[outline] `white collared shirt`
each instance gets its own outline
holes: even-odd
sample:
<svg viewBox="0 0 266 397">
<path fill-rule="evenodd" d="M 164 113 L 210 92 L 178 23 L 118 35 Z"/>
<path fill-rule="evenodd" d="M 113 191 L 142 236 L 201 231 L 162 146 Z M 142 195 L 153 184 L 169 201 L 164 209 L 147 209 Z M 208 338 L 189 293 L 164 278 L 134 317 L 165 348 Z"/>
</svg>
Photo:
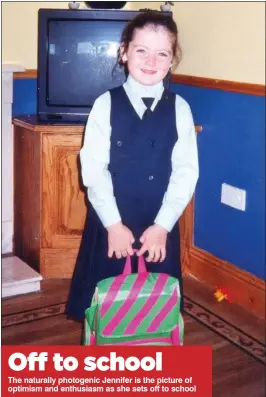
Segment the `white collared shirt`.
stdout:
<svg viewBox="0 0 266 397">
<path fill-rule="evenodd" d="M 88 197 L 99 217 L 105 227 L 123 221 L 120 216 L 114 195 L 111 176 L 108 167 L 110 159 L 110 138 L 111 134 L 110 117 L 111 100 L 110 93 L 106 92 L 96 100 L 89 116 L 85 131 L 84 143 L 80 153 L 83 183 L 88 189 Z M 178 134 L 178 139 L 173 149 L 172 156 L 172 170 L 168 187 L 163 199 L 161 207 L 154 221 L 170 232 L 192 198 L 199 175 L 197 146 L 195 128 L 190 108 L 186 101 L 176 94 L 176 122 Z M 161 98 L 164 88 L 162 82 L 152 86 L 144 86 L 137 82 L 130 76 L 124 84 L 124 88 L 137 114 L 142 118 L 146 108 L 141 98 L 146 97 L 151 97 L 155 98 L 151 108 L 152 112 Z"/>
</svg>

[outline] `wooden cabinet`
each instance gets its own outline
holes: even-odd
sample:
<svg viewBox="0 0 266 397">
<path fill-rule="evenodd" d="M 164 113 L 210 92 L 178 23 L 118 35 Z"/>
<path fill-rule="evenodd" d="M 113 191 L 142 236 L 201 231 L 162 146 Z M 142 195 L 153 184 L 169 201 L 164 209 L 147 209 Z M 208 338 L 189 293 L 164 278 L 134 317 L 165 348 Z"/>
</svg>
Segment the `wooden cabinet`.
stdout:
<svg viewBox="0 0 266 397">
<path fill-rule="evenodd" d="M 78 155 L 81 148 L 84 126 L 39 125 L 33 117 L 23 117 L 14 119 L 14 214 L 14 250 L 15 254 L 46 277 L 71 277 L 72 275 L 80 242 L 86 214 L 85 192 L 81 182 L 79 159 Z"/>
<path fill-rule="evenodd" d="M 85 190 L 82 185 L 79 161 L 79 153 L 82 143 L 84 126 L 58 125 L 42 125 L 37 123 L 34 117 L 22 117 L 14 119 L 14 250 L 15 254 L 46 277 L 63 278 L 70 278 L 73 272 L 80 243 L 87 209 Z M 184 272 L 189 262 L 189 250 L 193 242 L 193 218 L 194 208 L 192 199 L 180 220 L 181 254 L 181 260 Z M 200 131 L 201 127 L 196 127 L 196 131 Z"/>
</svg>

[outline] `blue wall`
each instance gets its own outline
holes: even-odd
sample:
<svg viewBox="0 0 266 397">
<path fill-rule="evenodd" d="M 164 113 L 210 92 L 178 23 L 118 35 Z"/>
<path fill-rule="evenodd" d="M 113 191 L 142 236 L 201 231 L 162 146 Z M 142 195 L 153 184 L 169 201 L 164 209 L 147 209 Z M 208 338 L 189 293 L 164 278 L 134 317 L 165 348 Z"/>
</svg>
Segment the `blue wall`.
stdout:
<svg viewBox="0 0 266 397">
<path fill-rule="evenodd" d="M 13 91 L 14 91 L 12 111 L 14 116 L 29 114 L 35 114 L 37 111 L 37 79 L 14 79 L 14 84 Z"/>
<path fill-rule="evenodd" d="M 173 85 L 171 89 L 186 99 L 192 108 L 195 124 L 203 125 L 203 132 L 198 134 L 198 139 L 200 170 L 200 178 L 197 186 L 195 204 L 195 230 L 194 241 L 195 245 L 265 280 L 265 125 L 265 98 L 263 97 L 183 85 Z M 14 96 L 13 115 L 36 113 L 36 79 L 15 80 L 14 87 Z M 247 191 L 246 211 L 242 212 L 221 203 L 221 186 L 224 182 Z"/>
<path fill-rule="evenodd" d="M 194 241 L 195 245 L 247 271 L 265 279 L 265 98 L 263 97 L 181 85 L 174 85 L 173 90 L 185 98 L 191 106 L 196 124 L 203 124 L 203 132 L 198 134 L 198 139 L 200 170 L 200 177 L 195 196 L 195 228 Z M 221 186 L 224 182 L 247 191 L 246 212 L 240 211 L 221 203 Z"/>
</svg>

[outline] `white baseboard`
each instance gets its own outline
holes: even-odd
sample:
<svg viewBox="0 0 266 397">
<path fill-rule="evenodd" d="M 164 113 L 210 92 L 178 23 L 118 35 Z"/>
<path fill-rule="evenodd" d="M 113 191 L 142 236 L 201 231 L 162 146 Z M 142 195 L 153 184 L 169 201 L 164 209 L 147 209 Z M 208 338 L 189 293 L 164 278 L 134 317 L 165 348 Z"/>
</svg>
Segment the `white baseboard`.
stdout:
<svg viewBox="0 0 266 397">
<path fill-rule="evenodd" d="M 4 298 L 23 294 L 27 293 L 40 291 L 40 281 L 44 278 L 24 262 L 16 256 L 11 257 L 3 258 L 2 263 L 2 297 Z"/>
<path fill-rule="evenodd" d="M 13 252 L 13 221 L 9 220 L 11 221 L 2 221 L 2 237 L 1 235 L 2 241 L 2 254 L 11 253 Z"/>
<path fill-rule="evenodd" d="M 5 298 L 24 294 L 29 293 L 36 292 L 40 291 L 40 281 L 36 281 L 32 282 L 29 281 L 29 282 L 21 284 L 18 283 L 14 284 L 6 285 L 2 285 L 2 298 Z"/>
</svg>

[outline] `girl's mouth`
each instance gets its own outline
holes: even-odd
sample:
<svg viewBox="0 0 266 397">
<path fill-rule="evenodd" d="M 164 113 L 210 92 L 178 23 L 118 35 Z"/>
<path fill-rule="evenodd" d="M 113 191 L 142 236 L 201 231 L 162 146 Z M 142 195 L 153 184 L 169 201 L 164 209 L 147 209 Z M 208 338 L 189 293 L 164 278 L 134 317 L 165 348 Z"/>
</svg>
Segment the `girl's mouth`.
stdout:
<svg viewBox="0 0 266 397">
<path fill-rule="evenodd" d="M 143 73 L 151 75 L 156 74 L 156 71 L 152 70 L 142 69 L 141 70 Z"/>
</svg>

